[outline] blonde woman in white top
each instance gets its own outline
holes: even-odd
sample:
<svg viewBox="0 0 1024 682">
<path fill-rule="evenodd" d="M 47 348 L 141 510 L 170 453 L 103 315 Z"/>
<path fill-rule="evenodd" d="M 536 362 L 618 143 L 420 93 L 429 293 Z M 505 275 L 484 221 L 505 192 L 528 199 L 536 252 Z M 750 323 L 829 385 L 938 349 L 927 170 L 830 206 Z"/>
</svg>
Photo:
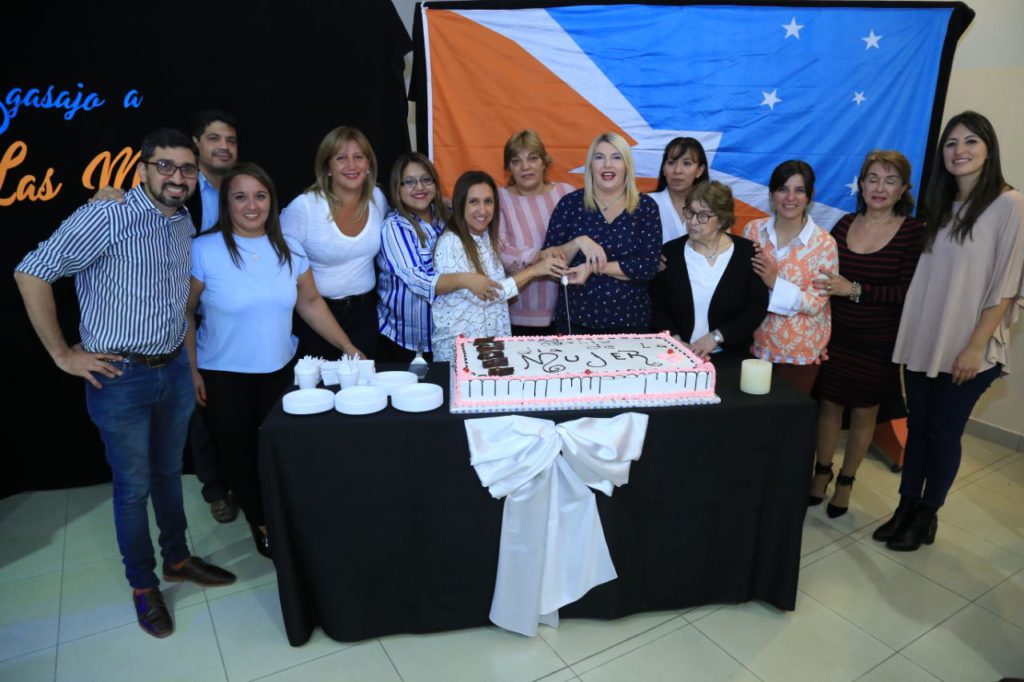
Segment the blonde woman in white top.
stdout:
<svg viewBox="0 0 1024 682">
<path fill-rule="evenodd" d="M 338 322 L 348 333 L 354 345 L 370 358 L 375 356 L 378 330 L 374 262 L 381 245 L 381 226 L 389 208 L 383 194 L 376 186 L 377 162 L 372 147 L 363 133 L 354 128 L 340 127 L 329 132 L 320 143 L 315 160 L 315 182 L 285 208 L 281 215 L 283 233 L 300 243 L 309 259 L 315 283 Z M 300 340 L 299 355 L 337 356 L 336 350 L 325 344 L 317 334 L 297 320 L 296 333 Z"/>
</svg>

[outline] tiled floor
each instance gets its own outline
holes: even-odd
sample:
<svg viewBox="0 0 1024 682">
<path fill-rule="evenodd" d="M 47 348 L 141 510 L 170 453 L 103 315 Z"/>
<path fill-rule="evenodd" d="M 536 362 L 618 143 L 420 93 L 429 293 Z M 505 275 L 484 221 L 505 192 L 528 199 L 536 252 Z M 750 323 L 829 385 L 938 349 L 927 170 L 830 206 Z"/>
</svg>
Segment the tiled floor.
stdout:
<svg viewBox="0 0 1024 682">
<path fill-rule="evenodd" d="M 559 630 L 545 628 L 533 640 L 490 628 L 422 636 L 394 636 L 353 644 L 333 642 L 319 633 L 304 647 L 290 648 L 283 631 L 272 563 L 256 555 L 243 522 L 222 526 L 212 521 L 192 476 L 185 478 L 186 509 L 194 551 L 236 571 L 240 582 L 228 588 L 206 590 L 190 585 L 173 585 L 164 590 L 175 616 L 176 633 L 167 640 L 154 640 L 137 629 L 114 538 L 108 486 L 31 493 L 0 500 L 0 680 L 14 682 L 53 681 L 219 680 L 472 681 L 785 680 L 884 681 L 949 680 L 994 681 L 1004 676 L 1024 676 L 1024 455 L 966 436 L 962 473 L 941 516 L 936 545 L 908 554 L 891 553 L 870 539 L 870 531 L 895 507 L 898 478 L 880 460 L 868 459 L 858 476 L 851 512 L 838 520 L 827 519 L 823 507 L 810 509 L 805 523 L 802 571 L 796 612 L 786 614 L 759 603 L 644 614 L 612 622 L 564 620 Z"/>
</svg>

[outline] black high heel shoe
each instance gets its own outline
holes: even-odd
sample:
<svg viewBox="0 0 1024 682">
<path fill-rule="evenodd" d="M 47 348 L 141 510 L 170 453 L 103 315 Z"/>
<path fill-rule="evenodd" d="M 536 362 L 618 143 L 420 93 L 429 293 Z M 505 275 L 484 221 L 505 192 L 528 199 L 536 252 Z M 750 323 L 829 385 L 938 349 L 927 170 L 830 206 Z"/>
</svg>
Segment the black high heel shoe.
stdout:
<svg viewBox="0 0 1024 682">
<path fill-rule="evenodd" d="M 260 530 L 258 526 L 254 524 L 250 524 L 250 528 L 255 545 L 258 553 L 267 558 L 272 558 L 272 556 L 269 541 L 267 534 Z"/>
<path fill-rule="evenodd" d="M 825 485 L 825 490 L 834 477 L 831 463 L 828 465 L 822 464 L 816 461 L 814 469 L 814 477 L 823 476 L 827 474 L 829 478 Z M 821 504 L 824 498 L 823 496 L 808 495 L 808 506 L 816 506 Z"/>
<path fill-rule="evenodd" d="M 842 506 L 835 505 L 830 502 L 826 508 L 826 513 L 829 518 L 837 518 L 847 513 L 849 506 Z M 852 475 L 848 476 L 841 473 L 836 477 L 836 490 L 841 486 L 852 487 L 856 477 Z"/>
<path fill-rule="evenodd" d="M 903 533 L 913 521 L 919 500 L 907 497 L 901 497 L 900 502 L 892 517 L 884 524 L 875 530 L 871 537 L 876 541 L 886 542 Z"/>
<path fill-rule="evenodd" d="M 920 503 L 917 508 L 912 522 L 902 533 L 893 537 L 885 544 L 889 550 L 909 552 L 918 550 L 922 544 L 930 545 L 934 542 L 937 529 L 937 520 L 936 511 Z"/>
</svg>

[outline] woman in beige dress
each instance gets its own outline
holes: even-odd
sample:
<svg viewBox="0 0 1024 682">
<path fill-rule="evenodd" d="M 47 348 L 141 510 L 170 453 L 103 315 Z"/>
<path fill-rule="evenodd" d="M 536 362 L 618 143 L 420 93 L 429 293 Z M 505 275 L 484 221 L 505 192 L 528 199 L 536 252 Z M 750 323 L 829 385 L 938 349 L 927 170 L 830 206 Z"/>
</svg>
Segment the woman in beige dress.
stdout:
<svg viewBox="0 0 1024 682">
<path fill-rule="evenodd" d="M 923 252 L 906 298 L 894 352 L 894 361 L 903 364 L 908 406 L 908 435 L 900 490 L 901 500 L 893 517 L 874 532 L 873 538 L 895 551 L 913 551 L 934 541 L 937 527 L 936 512 L 942 506 L 957 473 L 961 456 L 961 438 L 975 403 L 996 378 L 1008 372 L 1009 329 L 1019 314 L 1024 294 L 1024 196 L 1006 183 L 1001 172 L 998 143 L 992 124 L 982 115 L 968 110 L 952 118 L 943 131 L 927 191 L 926 210 L 928 221 Z"/>
</svg>

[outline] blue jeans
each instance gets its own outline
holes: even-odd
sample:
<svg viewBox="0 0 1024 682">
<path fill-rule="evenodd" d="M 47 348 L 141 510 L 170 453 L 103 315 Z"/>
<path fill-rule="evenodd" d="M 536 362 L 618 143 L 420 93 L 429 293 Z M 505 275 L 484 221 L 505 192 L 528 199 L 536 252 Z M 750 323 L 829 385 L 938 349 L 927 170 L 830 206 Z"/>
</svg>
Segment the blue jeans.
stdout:
<svg viewBox="0 0 1024 682">
<path fill-rule="evenodd" d="M 925 373 L 904 370 L 908 412 L 908 432 L 900 488 L 901 496 L 918 500 L 935 511 L 942 506 L 958 472 L 962 455 L 961 440 L 971 413 L 978 399 L 1001 373 L 1001 365 L 997 364 L 961 385 L 954 384 L 950 373 L 939 373 L 936 378 L 928 378 Z"/>
<path fill-rule="evenodd" d="M 104 387 L 98 390 L 86 382 L 88 412 L 104 441 L 106 458 L 112 470 L 114 519 L 117 538 L 129 584 L 136 589 L 156 588 L 160 583 L 154 571 L 156 565 L 147 516 L 147 501 L 151 495 L 160 535 L 159 542 L 164 563 L 177 563 L 189 557 L 185 534 L 187 525 L 183 509 L 181 482 L 183 451 L 194 406 L 194 395 L 190 369 L 186 354 L 182 351 L 178 357 L 162 367 L 150 368 L 145 365 L 128 362 L 113 363 L 124 373 L 111 379 L 94 373 Z"/>
</svg>

